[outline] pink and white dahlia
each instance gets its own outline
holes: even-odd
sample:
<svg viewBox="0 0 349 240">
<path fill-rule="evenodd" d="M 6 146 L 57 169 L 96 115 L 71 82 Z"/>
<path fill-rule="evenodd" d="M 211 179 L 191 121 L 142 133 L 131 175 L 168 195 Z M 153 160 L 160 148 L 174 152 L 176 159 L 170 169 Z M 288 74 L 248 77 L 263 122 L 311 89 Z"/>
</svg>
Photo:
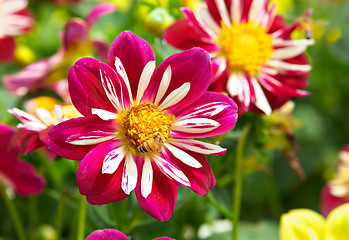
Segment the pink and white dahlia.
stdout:
<svg viewBox="0 0 349 240">
<path fill-rule="evenodd" d="M 199 10 L 195 12 L 188 8 L 181 8 L 185 18 L 178 20 L 165 31 L 163 36 L 170 45 L 182 49 L 188 49 L 195 46 L 200 47 L 208 51 L 212 60 L 213 79 L 210 89 L 216 91 L 225 91 L 239 104 L 239 114 L 248 111 L 270 114 L 272 110 L 281 106 L 291 98 L 305 96 L 309 93 L 301 89 L 307 85 L 308 74 L 311 68 L 306 57 L 303 53 L 309 44 L 313 44 L 313 39 L 303 39 L 291 40 L 291 34 L 299 25 L 299 19 L 287 27 L 282 17 L 276 15 L 276 5 L 274 4 L 268 7 L 269 0 L 207 0 Z M 307 11 L 306 16 L 310 15 L 311 11 Z"/>
<path fill-rule="evenodd" d="M 65 121 L 53 127 L 49 133 L 49 148 L 57 154 L 66 158 L 81 160 L 77 174 L 77 182 L 81 194 L 87 196 L 87 201 L 92 204 L 105 204 L 125 199 L 134 189 L 140 205 L 148 214 L 161 221 L 168 220 L 174 211 L 177 193 L 177 185 L 187 186 L 203 197 L 216 183 L 205 154 L 222 155 L 226 150 L 218 146 L 193 139 L 217 135 L 232 129 L 237 119 L 237 107 L 232 99 L 220 93 L 206 92 L 212 76 L 209 56 L 203 49 L 195 48 L 170 56 L 156 69 L 154 52 L 148 43 L 131 32 L 127 31 L 122 33 L 113 41 L 108 54 L 108 64 L 92 58 L 84 58 L 77 61 L 71 68 L 68 78 L 70 94 L 75 107 L 84 117 Z"/>
<path fill-rule="evenodd" d="M 10 144 L 13 139 L 15 135 L 15 130 L 9 126 L 4 124 L 0 124 L 0 138 L 2 142 L 0 145 L 0 185 L 4 185 L 7 193 L 12 197 L 15 193 L 21 196 L 28 196 L 41 193 L 45 186 L 45 179 L 35 173 L 34 168 L 31 164 L 23 161 L 19 160 L 18 156 L 19 154 L 19 148 L 14 147 Z"/>
<path fill-rule="evenodd" d="M 42 107 L 38 107 L 30 111 L 36 113 L 28 113 L 22 110 L 15 108 L 8 110 L 8 112 L 14 115 L 17 119 L 21 121 L 17 126 L 20 130 L 16 134 L 14 139 L 11 143 L 15 146 L 19 146 L 21 153 L 26 154 L 30 152 L 34 151 L 41 147 L 46 145 L 48 141 L 48 133 L 51 127 L 61 122 L 71 118 L 79 117 L 80 115 L 73 106 L 69 106 L 53 105 L 54 110 L 50 111 L 47 109 Z M 48 97 L 45 98 L 40 101 L 49 101 Z"/>
<path fill-rule="evenodd" d="M 13 58 L 15 47 L 15 42 L 13 37 L 23 34 L 30 30 L 33 25 L 33 20 L 30 13 L 27 9 L 27 0 L 0 0 L 0 61 L 11 61 Z"/>
</svg>

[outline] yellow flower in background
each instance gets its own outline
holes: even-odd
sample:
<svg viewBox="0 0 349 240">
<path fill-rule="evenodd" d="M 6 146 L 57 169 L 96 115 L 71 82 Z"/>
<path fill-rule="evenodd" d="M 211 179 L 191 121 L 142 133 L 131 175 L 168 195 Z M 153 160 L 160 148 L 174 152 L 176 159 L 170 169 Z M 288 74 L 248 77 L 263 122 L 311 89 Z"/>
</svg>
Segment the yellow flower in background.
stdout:
<svg viewBox="0 0 349 240">
<path fill-rule="evenodd" d="M 312 210 L 308 209 L 298 209 L 292 210 L 286 213 L 281 216 L 280 227 L 280 239 L 283 240 L 347 240 L 349 232 L 349 203 L 340 206 L 334 209 L 329 215 L 326 220 L 322 215 Z"/>
<path fill-rule="evenodd" d="M 284 14 L 289 13 L 293 10 L 294 6 L 294 0 L 272 0 L 271 3 L 277 2 L 277 11 L 276 9 L 277 14 Z"/>
</svg>

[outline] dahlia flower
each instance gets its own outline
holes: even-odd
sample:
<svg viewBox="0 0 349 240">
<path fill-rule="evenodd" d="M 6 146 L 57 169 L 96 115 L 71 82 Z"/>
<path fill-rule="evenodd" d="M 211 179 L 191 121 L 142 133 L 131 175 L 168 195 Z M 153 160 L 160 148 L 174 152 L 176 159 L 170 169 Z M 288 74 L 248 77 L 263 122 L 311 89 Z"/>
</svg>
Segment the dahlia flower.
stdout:
<svg viewBox="0 0 349 240">
<path fill-rule="evenodd" d="M 13 37 L 23 34 L 30 30 L 33 25 L 33 20 L 30 13 L 27 9 L 27 0 L 0 0 L 0 61 L 10 61 L 13 59 L 15 47 L 15 42 Z"/>
<path fill-rule="evenodd" d="M 301 89 L 307 85 L 308 74 L 311 68 L 306 57 L 303 53 L 309 44 L 313 44 L 313 39 L 303 39 L 291 40 L 291 34 L 298 27 L 300 20 L 298 19 L 290 25 L 286 25 L 283 19 L 275 14 L 276 8 L 275 4 L 268 7 L 269 0 L 232 0 L 228 1 L 220 0 L 208 0 L 197 12 L 187 8 L 181 8 L 185 18 L 178 20 L 165 31 L 163 37 L 171 45 L 177 48 L 186 49 L 196 46 L 200 47 L 208 51 L 212 60 L 212 69 L 214 76 L 210 89 L 216 91 L 225 91 L 239 104 L 239 115 L 246 111 L 269 114 L 293 97 L 300 97 L 305 96 L 309 93 Z M 308 10 L 304 15 L 309 16 L 312 11 Z"/>
<path fill-rule="evenodd" d="M 286 213 L 281 216 L 280 227 L 280 240 L 313 240 L 317 239 L 320 240 L 324 239 L 329 240 L 344 240 L 348 238 L 349 220 L 349 202 L 336 208 L 330 212 L 326 219 L 321 215 L 313 210 L 307 209 L 295 209 L 290 211 Z"/>
<path fill-rule="evenodd" d="M 123 233 L 117 230 L 111 229 L 104 229 L 102 230 L 97 230 L 91 233 L 85 240 L 129 240 L 129 238 Z M 167 237 L 161 237 L 154 239 L 155 240 L 174 240 L 174 239 Z"/>
<path fill-rule="evenodd" d="M 75 118 L 81 116 L 72 105 L 63 106 L 53 103 L 57 103 L 49 97 L 40 97 L 36 99 L 33 99 L 25 105 L 29 106 L 28 112 L 15 108 L 8 110 L 8 112 L 14 115 L 17 119 L 21 121 L 17 126 L 20 130 L 16 133 L 12 144 L 20 147 L 21 153 L 26 154 L 46 145 L 48 141 L 48 131 L 55 125 L 70 118 Z M 47 105 L 44 107 L 36 107 L 33 102 L 41 102 Z M 47 103 L 52 103 L 52 108 L 51 105 Z"/>
<path fill-rule="evenodd" d="M 167 220 L 171 217 L 176 203 L 177 185 L 186 186 L 203 197 L 216 183 L 205 154 L 222 155 L 226 150 L 218 146 L 192 139 L 217 135 L 232 129 L 237 119 L 237 107 L 232 99 L 220 93 L 206 92 L 212 76 L 209 56 L 203 49 L 195 48 L 170 56 L 156 69 L 154 52 L 148 43 L 131 32 L 127 31 L 122 33 L 113 41 L 108 54 L 108 64 L 92 58 L 84 58 L 77 61 L 71 68 L 68 78 L 70 94 L 75 107 L 84 117 L 68 120 L 53 127 L 49 133 L 49 148 L 58 155 L 71 159 L 81 160 L 77 174 L 77 182 L 81 194 L 87 196 L 87 201 L 92 204 L 106 204 L 124 199 L 134 190 L 140 206 L 150 215 L 161 221 Z"/>
<path fill-rule="evenodd" d="M 29 163 L 22 161 L 18 159 L 19 149 L 15 147 L 12 147 L 9 143 L 12 141 L 15 134 L 15 130 L 11 127 L 4 124 L 0 124 L 0 137 L 2 141 L 2 144 L 0 144 L 0 185 L 4 185 L 9 196 L 13 196 L 15 194 L 22 196 L 27 196 L 35 194 L 40 194 L 45 186 L 45 180 L 40 176 L 36 175 L 34 171 L 34 167 Z"/>
<path fill-rule="evenodd" d="M 68 21 L 62 35 L 62 45 L 56 53 L 49 57 L 41 59 L 27 66 L 19 72 L 17 73 L 4 76 L 3 81 L 4 87 L 10 92 L 18 96 L 22 96 L 30 92 L 34 92 L 44 88 L 49 88 L 55 90 L 59 90 L 57 94 L 61 94 L 63 99 L 69 99 L 66 95 L 68 89 L 64 88 L 69 67 L 78 59 L 85 56 L 93 56 L 95 51 L 100 58 L 106 58 L 108 46 L 105 42 L 98 40 L 91 39 L 89 33 L 91 28 L 99 18 L 111 12 L 115 11 L 115 6 L 110 3 L 101 3 L 94 6 L 94 7 L 85 19 L 73 18 Z"/>
<path fill-rule="evenodd" d="M 339 153 L 339 160 L 337 164 L 337 169 L 334 178 L 329 181 L 324 187 L 321 194 L 321 213 L 326 216 L 336 207 L 345 203 L 349 202 L 349 145 L 345 145 Z"/>
</svg>

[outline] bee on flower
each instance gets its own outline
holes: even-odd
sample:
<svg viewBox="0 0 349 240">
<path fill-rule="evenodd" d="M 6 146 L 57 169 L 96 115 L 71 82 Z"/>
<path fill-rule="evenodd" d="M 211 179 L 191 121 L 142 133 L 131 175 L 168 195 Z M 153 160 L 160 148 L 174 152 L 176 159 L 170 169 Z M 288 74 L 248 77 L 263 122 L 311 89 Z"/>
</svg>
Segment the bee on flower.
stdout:
<svg viewBox="0 0 349 240">
<path fill-rule="evenodd" d="M 189 8 L 181 8 L 186 19 L 179 19 L 164 31 L 163 38 L 171 45 L 180 49 L 188 49 L 195 46 L 200 47 L 209 52 L 212 62 L 213 79 L 210 88 L 211 90 L 227 92 L 239 105 L 239 114 L 248 111 L 270 115 L 273 109 L 279 108 L 291 98 L 307 96 L 308 92 L 302 89 L 307 86 L 309 73 L 311 69 L 307 58 L 303 53 L 309 45 L 314 43 L 313 39 L 291 39 L 292 32 L 296 30 L 299 25 L 300 18 L 288 26 L 281 16 L 276 15 L 276 3 L 268 5 L 269 0 L 234 0 L 230 1 L 216 0 L 206 0 L 200 9 L 194 11 Z M 309 10 L 304 15 L 309 16 L 311 11 Z"/>
<path fill-rule="evenodd" d="M 210 83 L 212 74 L 209 56 L 206 51 L 196 48 L 172 55 L 156 68 L 154 52 L 148 43 L 128 30 L 117 36 L 109 50 L 107 64 L 92 58 L 82 58 L 71 67 L 68 77 L 70 94 L 73 104 L 83 117 L 68 120 L 54 126 L 49 133 L 49 149 L 62 157 L 81 161 L 77 173 L 77 182 L 81 194 L 86 196 L 87 201 L 92 204 L 104 204 L 123 200 L 134 190 L 140 206 L 149 214 L 160 221 L 168 220 L 174 211 L 177 194 L 177 185 L 186 186 L 203 197 L 215 184 L 215 178 L 204 154 L 222 155 L 226 150 L 216 145 L 193 139 L 221 134 L 233 128 L 237 118 L 237 106 L 232 99 L 220 93 L 205 92 Z"/>
</svg>

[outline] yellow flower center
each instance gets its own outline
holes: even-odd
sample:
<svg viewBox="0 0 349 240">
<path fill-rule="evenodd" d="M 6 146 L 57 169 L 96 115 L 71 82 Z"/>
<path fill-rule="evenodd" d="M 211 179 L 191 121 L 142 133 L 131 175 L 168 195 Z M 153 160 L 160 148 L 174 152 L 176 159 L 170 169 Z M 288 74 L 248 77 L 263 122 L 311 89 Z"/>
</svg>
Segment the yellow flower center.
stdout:
<svg viewBox="0 0 349 240">
<path fill-rule="evenodd" d="M 122 126 L 124 130 L 124 134 L 128 142 L 129 146 L 135 149 L 144 141 L 149 139 L 153 137 L 155 133 L 160 132 L 164 135 L 165 138 L 169 138 L 170 128 L 175 119 L 174 115 L 166 113 L 166 111 L 159 109 L 155 104 L 148 102 L 144 102 L 133 105 L 130 109 L 125 111 L 118 114 L 117 119 L 118 123 Z"/>
<path fill-rule="evenodd" d="M 266 33 L 264 27 L 257 25 L 250 21 L 246 23 L 244 22 L 239 25 L 233 25 L 229 29 L 222 21 L 222 30 L 218 42 L 222 48 L 221 53 L 224 57 L 228 59 L 228 66 L 231 71 L 244 71 L 251 75 L 256 75 L 257 73 L 270 57 L 273 51 L 271 35 Z"/>
</svg>

